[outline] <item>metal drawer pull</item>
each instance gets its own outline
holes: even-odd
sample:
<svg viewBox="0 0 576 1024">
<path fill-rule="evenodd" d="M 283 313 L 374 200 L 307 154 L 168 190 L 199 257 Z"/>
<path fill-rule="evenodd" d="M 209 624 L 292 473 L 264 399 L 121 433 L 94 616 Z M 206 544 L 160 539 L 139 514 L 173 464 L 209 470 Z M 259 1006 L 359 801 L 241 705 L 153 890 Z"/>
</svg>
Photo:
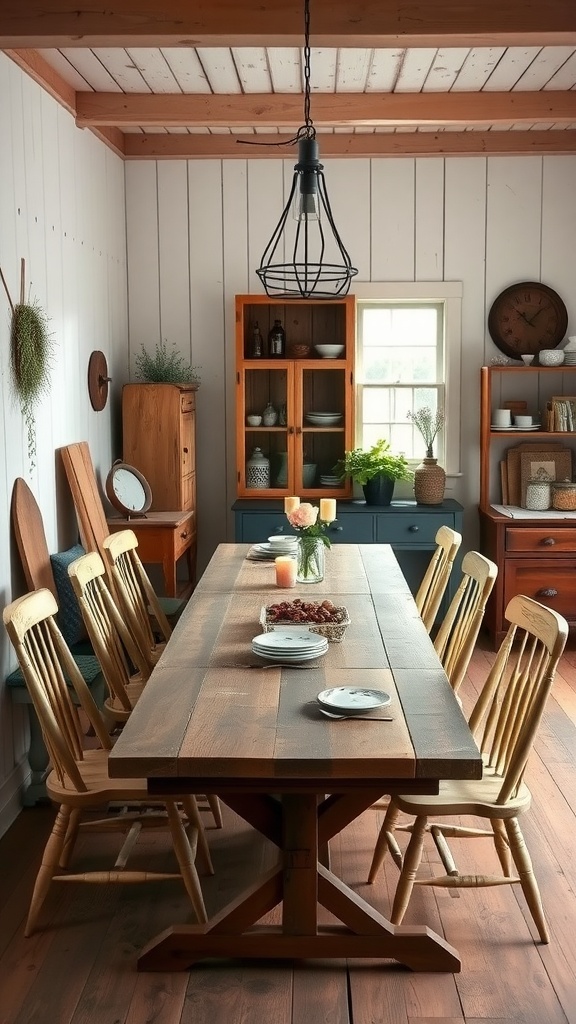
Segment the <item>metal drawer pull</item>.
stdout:
<svg viewBox="0 0 576 1024">
<path fill-rule="evenodd" d="M 414 525 L 414 524 L 409 526 L 409 532 L 411 532 L 415 533 L 419 531 L 419 529 L 418 525 Z"/>
<path fill-rule="evenodd" d="M 335 526 L 332 528 L 334 532 L 341 532 L 343 531 L 343 527 L 341 526 Z"/>
<path fill-rule="evenodd" d="M 553 598 L 558 596 L 558 592 L 555 588 L 549 587 L 551 588 L 542 588 L 536 592 L 536 597 Z"/>
<path fill-rule="evenodd" d="M 556 541 L 553 537 L 548 537 L 541 540 L 541 544 L 545 546 L 551 546 L 555 545 Z"/>
<path fill-rule="evenodd" d="M 183 531 L 180 535 L 181 539 L 184 540 L 188 537 L 188 533 L 187 531 Z"/>
</svg>

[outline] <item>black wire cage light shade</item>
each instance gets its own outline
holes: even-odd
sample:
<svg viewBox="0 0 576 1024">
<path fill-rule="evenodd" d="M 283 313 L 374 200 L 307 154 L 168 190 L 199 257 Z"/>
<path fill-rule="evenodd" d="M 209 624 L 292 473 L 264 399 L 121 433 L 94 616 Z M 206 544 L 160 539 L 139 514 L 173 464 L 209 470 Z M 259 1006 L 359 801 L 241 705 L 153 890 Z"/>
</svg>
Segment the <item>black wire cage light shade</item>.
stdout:
<svg viewBox="0 0 576 1024">
<path fill-rule="evenodd" d="M 334 221 L 319 152 L 315 129 L 310 114 L 310 85 L 309 0 L 305 0 L 304 91 L 304 109 L 305 121 L 292 141 L 298 143 L 298 161 L 295 165 L 291 189 L 284 209 L 262 256 L 259 268 L 256 272 L 269 296 L 332 298 L 347 295 L 352 277 L 358 273 L 341 239 Z"/>
</svg>

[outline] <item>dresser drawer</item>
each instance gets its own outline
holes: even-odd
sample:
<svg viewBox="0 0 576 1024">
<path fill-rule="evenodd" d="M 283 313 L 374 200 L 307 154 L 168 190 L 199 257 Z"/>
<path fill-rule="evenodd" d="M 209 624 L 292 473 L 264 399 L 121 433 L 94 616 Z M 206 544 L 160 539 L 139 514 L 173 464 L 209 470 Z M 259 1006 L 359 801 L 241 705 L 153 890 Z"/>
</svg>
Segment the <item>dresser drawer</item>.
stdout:
<svg viewBox="0 0 576 1024">
<path fill-rule="evenodd" d="M 376 542 L 397 545 L 422 546 L 433 547 L 435 543 L 435 537 L 438 530 L 442 525 L 447 525 L 454 529 L 453 523 L 447 519 L 446 514 L 424 514 L 407 511 L 402 513 L 376 514 Z"/>
<path fill-rule="evenodd" d="M 191 543 L 195 533 L 195 514 L 191 513 L 177 528 L 174 539 L 174 554 L 175 560 L 179 559 L 183 553 L 187 550 Z"/>
<path fill-rule="evenodd" d="M 538 558 L 540 559 L 506 559 L 504 573 L 504 609 L 512 597 L 518 594 L 522 594 L 532 598 L 553 609 L 573 621 L 576 617 L 576 559 Z"/>
<path fill-rule="evenodd" d="M 542 526 L 544 527 L 522 529 L 516 528 L 507 528 L 505 543 L 507 552 L 536 552 L 544 554 L 560 552 L 576 552 L 576 528 L 572 527 L 562 528 Z"/>
<path fill-rule="evenodd" d="M 370 515 L 361 516 L 353 514 L 338 513 L 338 517 L 328 528 L 327 533 L 331 543 L 373 543 L 374 539 L 373 526 L 373 517 Z"/>
</svg>

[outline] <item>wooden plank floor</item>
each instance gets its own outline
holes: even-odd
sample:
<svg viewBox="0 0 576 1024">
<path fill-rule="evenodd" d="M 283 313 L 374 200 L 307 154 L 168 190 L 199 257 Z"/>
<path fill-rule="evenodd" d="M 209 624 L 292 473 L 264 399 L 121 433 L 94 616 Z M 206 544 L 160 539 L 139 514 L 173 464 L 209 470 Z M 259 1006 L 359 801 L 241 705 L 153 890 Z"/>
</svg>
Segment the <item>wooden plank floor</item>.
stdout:
<svg viewBox="0 0 576 1024">
<path fill-rule="evenodd" d="M 175 882 L 140 887 L 55 885 L 45 906 L 43 930 L 26 940 L 22 932 L 33 882 L 53 812 L 48 806 L 25 810 L 0 842 L 0 1024 L 279 1024 L 518 1024 L 576 1024 L 576 643 L 564 656 L 527 776 L 535 801 L 523 823 L 551 928 L 551 945 L 539 945 L 520 892 L 510 887 L 454 891 L 417 889 L 405 921 L 429 923 L 459 949 L 464 967 L 459 975 L 413 974 L 391 962 L 213 962 L 200 965 L 183 974 L 138 974 L 135 968 L 137 950 L 169 922 L 190 920 L 182 888 Z M 226 808 L 224 831 L 208 830 L 216 875 L 202 881 L 209 913 L 225 903 L 240 886 L 273 863 L 274 851 Z M 374 887 L 364 883 L 382 814 L 369 810 L 331 844 L 334 870 L 385 913 L 398 876 L 390 862 Z M 451 844 L 464 871 L 474 874 L 487 857 L 497 864 L 488 841 L 460 843 Z M 494 654 L 482 644 L 474 657 L 463 691 L 464 706 L 469 706 Z M 172 859 L 164 836 L 158 832 L 143 842 L 142 859 L 159 867 Z M 80 842 L 76 859 L 88 866 L 96 861 L 85 836 Z M 424 870 L 438 870 L 434 847 L 429 846 Z M 98 851 L 105 850 L 113 837 L 97 836 Z"/>
</svg>

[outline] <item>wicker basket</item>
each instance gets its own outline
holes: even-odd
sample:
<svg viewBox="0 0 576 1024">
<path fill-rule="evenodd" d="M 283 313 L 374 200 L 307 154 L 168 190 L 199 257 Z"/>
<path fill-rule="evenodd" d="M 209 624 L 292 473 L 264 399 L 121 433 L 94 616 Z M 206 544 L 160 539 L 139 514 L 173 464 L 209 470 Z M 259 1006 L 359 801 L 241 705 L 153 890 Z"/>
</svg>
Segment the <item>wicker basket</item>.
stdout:
<svg viewBox="0 0 576 1024">
<path fill-rule="evenodd" d="M 260 623 L 263 632 L 273 631 L 277 627 L 283 629 L 299 629 L 306 628 L 311 632 L 324 636 L 330 642 L 341 642 L 344 638 L 346 630 L 351 621 L 347 610 L 344 606 L 336 607 L 335 611 L 341 617 L 339 622 L 324 623 L 320 624 L 306 621 L 296 622 L 289 620 L 278 620 L 270 621 L 267 616 L 267 609 L 263 605 L 260 616 Z"/>
</svg>

